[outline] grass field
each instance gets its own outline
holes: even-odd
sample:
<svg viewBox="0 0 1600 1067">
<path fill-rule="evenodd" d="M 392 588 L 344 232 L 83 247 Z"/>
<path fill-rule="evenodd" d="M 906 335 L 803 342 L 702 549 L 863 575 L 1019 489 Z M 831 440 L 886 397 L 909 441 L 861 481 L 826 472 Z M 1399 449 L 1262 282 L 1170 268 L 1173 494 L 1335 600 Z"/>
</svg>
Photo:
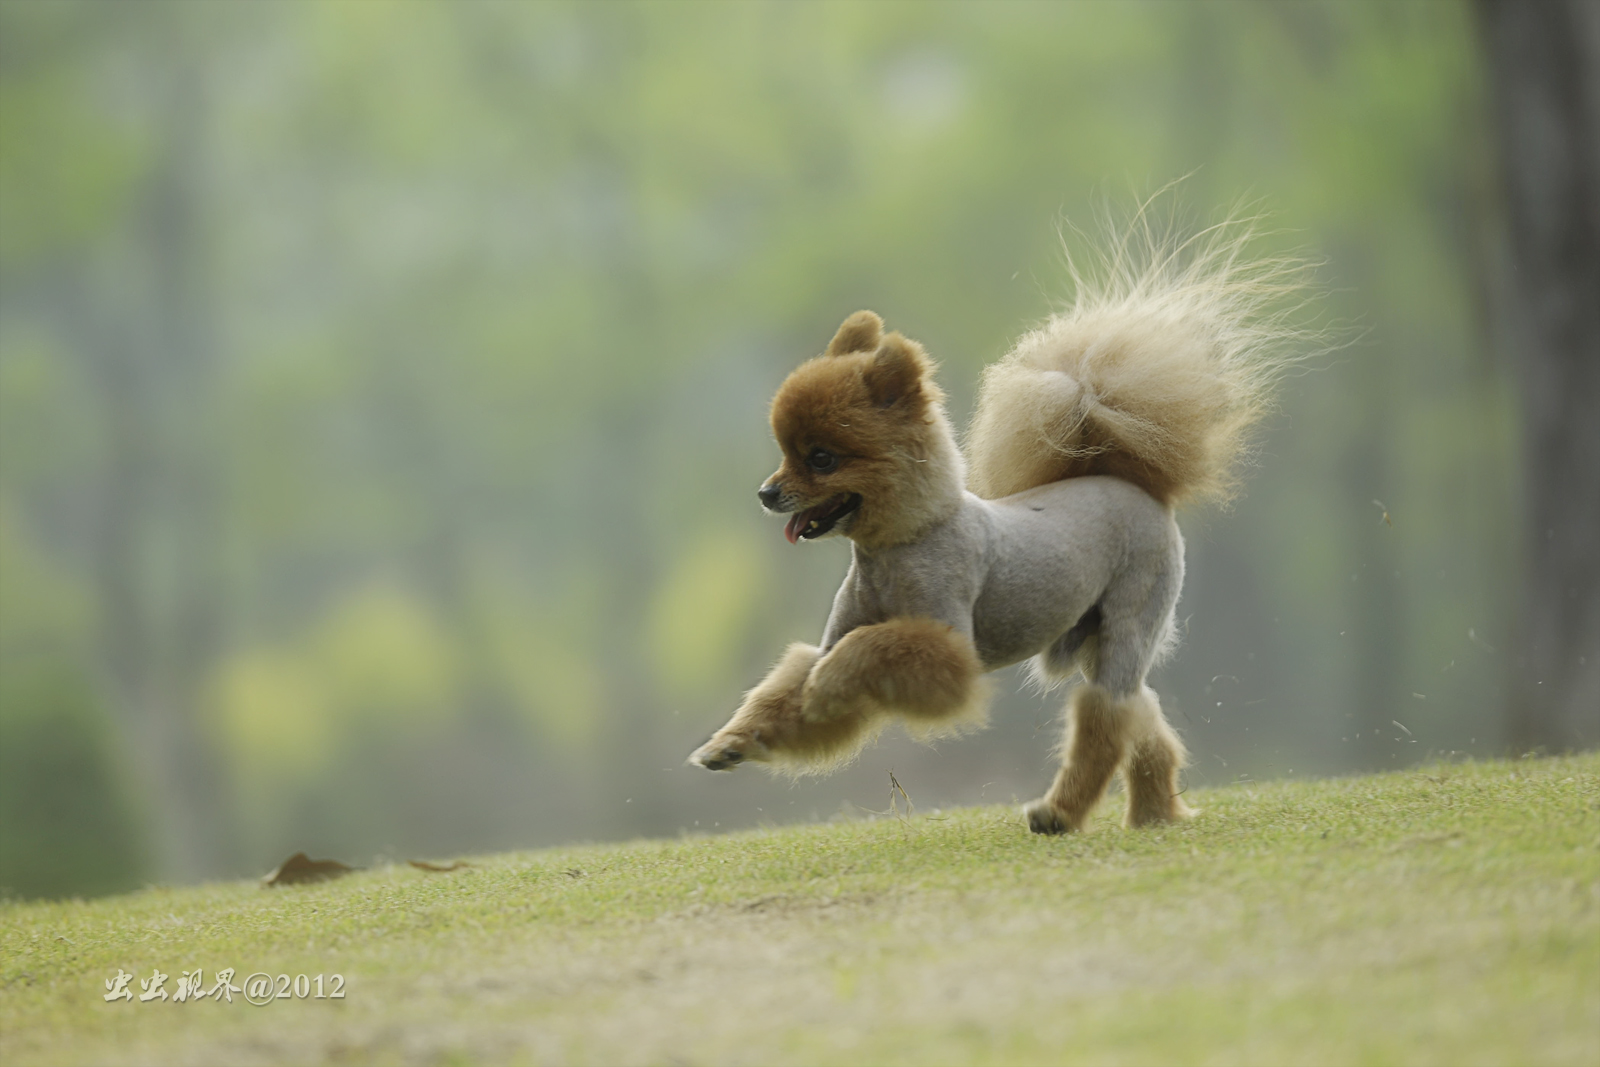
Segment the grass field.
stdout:
<svg viewBox="0 0 1600 1067">
<path fill-rule="evenodd" d="M 1190 795 L 1203 814 L 1183 827 L 1129 833 L 1115 826 L 1110 807 L 1087 834 L 1052 840 L 1027 834 L 1014 810 L 992 807 L 737 834 L 489 856 L 451 874 L 385 867 L 326 884 L 265 890 L 253 882 L 158 890 L 96 901 L 0 904 L 0 1060 L 10 1067 L 36 1063 L 621 1063 L 1600 1064 L 1600 755 L 1449 765 L 1378 777 L 1246 785 Z M 280 999 L 259 1008 L 244 1002 L 103 1001 L 106 980 L 121 970 L 144 980 L 158 967 L 175 993 L 182 971 L 202 968 L 207 989 L 228 965 L 238 973 L 345 975 L 344 999 Z"/>
</svg>

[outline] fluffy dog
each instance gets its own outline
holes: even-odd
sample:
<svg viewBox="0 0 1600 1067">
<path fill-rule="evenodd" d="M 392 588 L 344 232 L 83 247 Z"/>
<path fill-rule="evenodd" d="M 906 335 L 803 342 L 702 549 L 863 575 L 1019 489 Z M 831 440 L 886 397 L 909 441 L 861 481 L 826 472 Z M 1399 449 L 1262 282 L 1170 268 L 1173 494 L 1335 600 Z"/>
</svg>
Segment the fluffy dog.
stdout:
<svg viewBox="0 0 1600 1067">
<path fill-rule="evenodd" d="M 1082 675 L 1068 702 L 1064 762 L 1049 791 L 1024 809 L 1029 827 L 1040 834 L 1078 830 L 1119 769 L 1127 785 L 1126 826 L 1135 827 L 1188 817 L 1178 783 L 1187 754 L 1145 678 L 1173 642 L 1173 620 L 1184 572 L 1184 546 L 1173 511 L 1184 503 L 1230 495 L 1249 427 L 1259 418 L 1294 333 L 1265 308 L 1299 283 L 1293 264 L 1248 261 L 1242 251 L 1251 234 L 1224 225 L 1177 245 L 1119 239 L 1096 281 L 1074 273 L 1077 299 L 987 369 L 962 458 L 927 353 L 867 310 L 847 317 L 823 354 L 801 365 L 784 381 L 771 406 L 771 424 L 784 461 L 758 492 L 768 511 L 790 515 L 784 532 L 791 543 L 842 535 L 853 541 L 852 560 L 818 645 L 793 644 L 721 729 L 690 760 L 713 771 L 756 760 L 799 774 L 827 769 L 851 758 L 892 719 L 923 735 L 954 732 L 983 722 L 987 706 L 983 674 L 1032 657 L 1035 675 L 1050 684 Z"/>
</svg>

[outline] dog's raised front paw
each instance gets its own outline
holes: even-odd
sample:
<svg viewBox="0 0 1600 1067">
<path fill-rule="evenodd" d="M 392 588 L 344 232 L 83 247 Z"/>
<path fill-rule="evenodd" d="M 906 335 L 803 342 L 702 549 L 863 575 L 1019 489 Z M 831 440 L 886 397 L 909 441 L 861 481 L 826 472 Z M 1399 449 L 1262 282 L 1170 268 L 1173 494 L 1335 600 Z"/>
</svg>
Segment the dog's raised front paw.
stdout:
<svg viewBox="0 0 1600 1067">
<path fill-rule="evenodd" d="M 741 763 L 751 760 L 762 761 L 767 759 L 770 754 L 757 733 L 755 737 L 729 736 L 719 734 L 696 750 L 689 758 L 689 762 L 713 771 L 729 770 Z"/>
<path fill-rule="evenodd" d="M 729 770 L 745 760 L 745 754 L 734 746 L 712 742 L 708 742 L 690 756 L 690 762 L 712 771 Z"/>
</svg>

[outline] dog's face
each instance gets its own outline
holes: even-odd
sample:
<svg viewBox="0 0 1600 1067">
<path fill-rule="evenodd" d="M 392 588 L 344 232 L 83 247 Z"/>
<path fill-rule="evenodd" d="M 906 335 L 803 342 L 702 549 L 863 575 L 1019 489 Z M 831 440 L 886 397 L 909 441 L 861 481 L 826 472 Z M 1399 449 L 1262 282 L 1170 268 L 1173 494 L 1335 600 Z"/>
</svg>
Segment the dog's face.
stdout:
<svg viewBox="0 0 1600 1067">
<path fill-rule="evenodd" d="M 943 452 L 933 446 L 936 434 L 949 435 L 938 409 L 942 396 L 930 377 L 931 365 L 919 346 L 895 332 L 884 336 L 880 317 L 863 310 L 846 319 L 825 353 L 796 369 L 779 389 L 771 409 L 772 430 L 783 453 L 783 464 L 762 486 L 758 495 L 768 511 L 791 515 L 784 532 L 791 543 L 843 534 L 862 544 L 892 543 L 897 530 L 924 508 L 931 462 L 943 462 Z"/>
</svg>

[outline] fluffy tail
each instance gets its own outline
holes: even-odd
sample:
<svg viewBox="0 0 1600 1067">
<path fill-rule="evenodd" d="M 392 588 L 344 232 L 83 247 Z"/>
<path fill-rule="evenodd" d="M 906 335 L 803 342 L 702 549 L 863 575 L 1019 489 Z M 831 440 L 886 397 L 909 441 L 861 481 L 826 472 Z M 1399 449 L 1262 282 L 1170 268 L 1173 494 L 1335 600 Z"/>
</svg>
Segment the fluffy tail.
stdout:
<svg viewBox="0 0 1600 1067">
<path fill-rule="evenodd" d="M 986 370 L 967 442 L 970 488 L 981 497 L 997 498 L 1063 479 L 1100 473 L 1132 481 L 1169 506 L 1233 495 L 1249 431 L 1267 409 L 1270 389 L 1284 368 L 1296 359 L 1294 343 L 1308 335 L 1285 321 L 1304 301 L 1306 267 L 1298 260 L 1247 258 L 1246 247 L 1257 236 L 1250 221 L 1228 221 L 1180 242 L 1155 236 L 1142 208 L 1132 227 L 1114 240 L 1098 271 L 1087 277 L 1069 263 L 1076 292 L 1072 307 L 1021 338 L 1009 353 Z"/>
</svg>

